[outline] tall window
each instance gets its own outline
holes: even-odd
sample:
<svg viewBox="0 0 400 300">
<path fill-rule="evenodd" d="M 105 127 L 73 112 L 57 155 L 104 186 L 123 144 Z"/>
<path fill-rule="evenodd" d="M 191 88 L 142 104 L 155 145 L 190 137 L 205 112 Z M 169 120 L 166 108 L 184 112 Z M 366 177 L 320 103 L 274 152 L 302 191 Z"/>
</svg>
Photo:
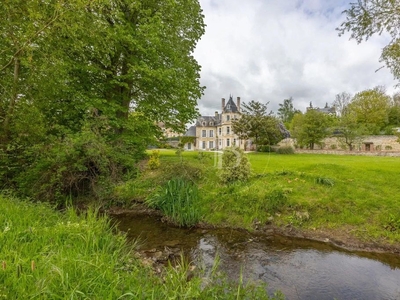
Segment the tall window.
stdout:
<svg viewBox="0 0 400 300">
<path fill-rule="evenodd" d="M 219 128 L 218 133 L 220 137 L 222 134 L 222 128 Z"/>
<path fill-rule="evenodd" d="M 236 138 L 234 138 L 233 141 L 233 146 L 236 146 Z"/>
<path fill-rule="evenodd" d="M 227 134 L 230 134 L 230 127 L 228 125 L 227 130 Z"/>
<path fill-rule="evenodd" d="M 214 144 L 213 141 L 209 141 L 209 149 L 213 149 L 214 148 Z"/>
<path fill-rule="evenodd" d="M 202 130 L 202 137 L 206 137 L 206 130 Z"/>
<path fill-rule="evenodd" d="M 206 149 L 206 143 L 204 140 L 202 143 L 202 149 Z"/>
<path fill-rule="evenodd" d="M 230 139 L 227 139 L 226 142 L 227 147 L 231 146 L 230 145 Z"/>
<path fill-rule="evenodd" d="M 226 118 L 227 121 L 231 120 L 230 119 L 230 115 L 227 115 Z"/>
<path fill-rule="evenodd" d="M 213 130 L 210 130 L 209 133 L 209 137 L 213 137 Z"/>
</svg>

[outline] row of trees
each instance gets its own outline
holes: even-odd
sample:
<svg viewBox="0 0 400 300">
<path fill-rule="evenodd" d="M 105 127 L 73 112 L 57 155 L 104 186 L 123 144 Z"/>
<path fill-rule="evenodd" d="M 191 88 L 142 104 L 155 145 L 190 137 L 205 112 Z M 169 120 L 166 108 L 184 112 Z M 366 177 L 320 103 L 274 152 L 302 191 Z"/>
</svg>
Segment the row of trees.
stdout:
<svg viewBox="0 0 400 300">
<path fill-rule="evenodd" d="M 315 145 L 320 143 L 324 138 L 332 135 L 338 137 L 351 151 L 355 143 L 359 142 L 364 135 L 385 134 L 393 134 L 395 128 L 400 127 L 400 94 L 396 94 L 392 97 L 388 96 L 383 87 L 378 87 L 360 92 L 353 96 L 345 92 L 338 94 L 332 104 L 337 114 L 327 114 L 316 109 L 310 108 L 304 113 L 294 107 L 292 98 L 285 99 L 279 106 L 277 117 L 267 107 L 269 103 L 263 104 L 257 101 L 252 101 L 243 104 L 242 118 L 233 122 L 233 129 L 240 139 L 252 139 L 255 145 L 273 145 L 287 136 L 286 128 L 290 129 L 290 136 L 296 138 L 299 146 L 313 149 Z"/>
<path fill-rule="evenodd" d="M 295 113 L 289 125 L 293 137 L 295 137 L 300 146 L 305 146 L 313 149 L 315 144 L 319 143 L 323 138 L 333 135 L 339 138 L 352 151 L 354 144 L 360 141 L 364 135 L 387 134 L 395 134 L 395 128 L 400 126 L 400 95 L 396 94 L 392 97 L 388 96 L 382 86 L 371 89 L 360 92 L 353 96 L 345 92 L 338 94 L 332 104 L 336 111 L 336 115 L 329 115 L 314 109 L 310 109 L 304 114 L 299 112 Z"/>
<path fill-rule="evenodd" d="M 39 199 L 65 199 L 65 195 L 98 194 L 112 182 L 135 173 L 134 163 L 144 154 L 145 147 L 154 140 L 157 134 L 155 122 L 161 121 L 174 130 L 183 130 L 185 124 L 197 116 L 196 104 L 204 89 L 199 84 L 199 66 L 193 56 L 193 51 L 204 30 L 203 14 L 197 0 L 160 1 L 156 0 L 137 1 L 125 0 L 14 0 L 1 2 L 0 19 L 0 187 L 15 187 L 21 193 Z"/>
</svg>

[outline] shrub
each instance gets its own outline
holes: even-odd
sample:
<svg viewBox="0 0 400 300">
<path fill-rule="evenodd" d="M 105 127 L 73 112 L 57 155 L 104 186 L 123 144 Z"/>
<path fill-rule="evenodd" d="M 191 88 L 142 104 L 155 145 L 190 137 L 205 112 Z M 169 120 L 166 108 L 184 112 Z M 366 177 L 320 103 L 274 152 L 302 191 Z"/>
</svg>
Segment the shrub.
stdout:
<svg viewBox="0 0 400 300">
<path fill-rule="evenodd" d="M 260 152 L 274 152 L 274 148 L 269 145 L 261 145 L 257 147 L 257 151 Z"/>
<path fill-rule="evenodd" d="M 153 150 L 150 156 L 150 158 L 148 162 L 148 167 L 152 170 L 154 170 L 160 167 L 160 151 L 158 150 Z"/>
<path fill-rule="evenodd" d="M 146 201 L 149 206 L 159 209 L 175 223 L 180 226 L 191 226 L 196 224 L 200 219 L 200 214 L 198 205 L 199 195 L 197 187 L 191 182 L 180 178 L 176 178 L 169 181 L 155 195 Z"/>
<path fill-rule="evenodd" d="M 392 150 L 392 146 L 388 145 L 386 145 L 385 148 L 385 150 Z"/>
<path fill-rule="evenodd" d="M 277 154 L 294 154 L 295 151 L 293 147 L 289 146 L 284 146 L 277 148 L 276 151 Z"/>
<path fill-rule="evenodd" d="M 336 144 L 332 144 L 331 146 L 330 144 L 330 149 L 334 150 L 337 149 L 337 145 Z"/>
<path fill-rule="evenodd" d="M 239 181 L 247 181 L 251 174 L 251 167 L 247 157 L 243 151 L 236 147 L 234 148 L 228 148 L 224 149 L 222 156 L 222 165 L 220 170 L 218 174 L 220 179 L 224 183 L 231 183 Z"/>
</svg>

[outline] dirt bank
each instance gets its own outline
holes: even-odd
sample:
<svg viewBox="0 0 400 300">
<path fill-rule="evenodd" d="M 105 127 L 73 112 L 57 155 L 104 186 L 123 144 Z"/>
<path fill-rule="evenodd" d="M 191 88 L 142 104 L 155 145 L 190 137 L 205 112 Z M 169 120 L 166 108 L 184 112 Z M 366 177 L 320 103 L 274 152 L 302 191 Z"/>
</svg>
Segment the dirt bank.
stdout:
<svg viewBox="0 0 400 300">
<path fill-rule="evenodd" d="M 383 239 L 379 240 L 361 240 L 354 235 L 355 228 L 325 229 L 306 230 L 290 226 L 279 227 L 272 224 L 262 225 L 260 224 L 255 227 L 254 232 L 269 235 L 280 235 L 290 237 L 302 238 L 326 243 L 338 248 L 350 251 L 359 252 L 367 252 L 390 253 L 400 255 L 400 244 L 390 244 Z M 159 211 L 151 209 L 141 203 L 137 203 L 133 208 L 129 209 L 114 207 L 110 208 L 106 213 L 111 215 L 126 214 L 150 215 L 157 217 L 162 217 L 162 215 Z M 226 228 L 229 226 L 217 226 L 205 223 L 201 223 L 196 226 L 203 229 L 212 228 Z M 243 228 L 233 227 L 235 229 L 244 230 Z M 167 218 L 162 218 L 163 221 L 168 222 Z"/>
</svg>

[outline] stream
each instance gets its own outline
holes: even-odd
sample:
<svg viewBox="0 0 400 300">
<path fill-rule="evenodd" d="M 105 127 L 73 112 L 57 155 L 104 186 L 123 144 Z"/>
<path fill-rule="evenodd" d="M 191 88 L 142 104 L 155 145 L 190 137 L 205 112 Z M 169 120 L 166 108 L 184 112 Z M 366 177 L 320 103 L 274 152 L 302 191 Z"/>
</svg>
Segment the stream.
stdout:
<svg viewBox="0 0 400 300">
<path fill-rule="evenodd" d="M 217 254 L 220 259 L 219 268 L 233 280 L 238 280 L 241 273 L 245 281 L 262 281 L 268 284 L 267 288 L 269 295 L 279 290 L 285 295 L 286 299 L 344 299 L 377 299 L 400 300 L 400 255 L 388 254 L 346 251 L 322 242 L 272 235 L 250 233 L 244 230 L 224 229 L 184 229 L 172 226 L 160 221 L 158 217 L 133 214 L 120 214 L 111 216 L 117 223 L 117 227 L 122 231 L 126 232 L 129 239 L 139 240 L 139 251 L 144 255 L 155 260 L 167 260 L 178 256 L 182 252 L 189 261 L 197 262 L 204 270 L 212 270 Z"/>
</svg>

